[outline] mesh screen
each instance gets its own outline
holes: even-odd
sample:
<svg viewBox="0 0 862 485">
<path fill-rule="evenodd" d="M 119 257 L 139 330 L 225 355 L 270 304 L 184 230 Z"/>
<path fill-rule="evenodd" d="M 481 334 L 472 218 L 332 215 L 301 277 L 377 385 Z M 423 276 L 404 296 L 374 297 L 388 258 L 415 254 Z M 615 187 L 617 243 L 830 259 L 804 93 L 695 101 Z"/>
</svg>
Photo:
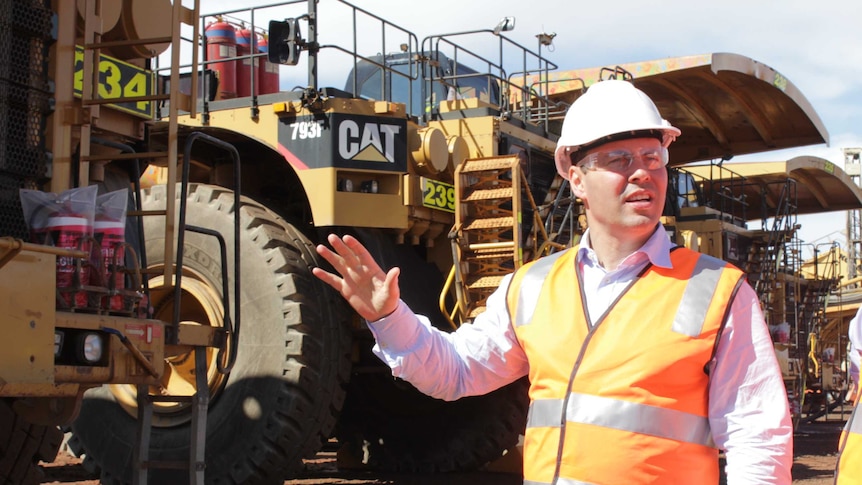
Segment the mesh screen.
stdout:
<svg viewBox="0 0 862 485">
<path fill-rule="evenodd" d="M 49 112 L 50 97 L 47 93 L 31 89 L 27 89 L 0 79 L 0 172 L 26 177 L 36 177 L 44 175 L 48 158 L 44 143 L 45 117 Z"/>
<path fill-rule="evenodd" d="M 48 50 L 53 40 L 53 16 L 48 0 L 0 0 L 0 236 L 9 235 L 26 239 L 27 232 L 18 196 L 18 188 L 35 188 L 39 180 L 45 177 L 50 158 L 45 145 L 46 118 L 52 107 L 52 98 L 48 74 Z"/>
<path fill-rule="evenodd" d="M 28 229 L 23 214 L 19 194 L 19 188 L 33 189 L 37 188 L 34 182 L 21 178 L 8 176 L 0 173 L 0 232 L 0 236 L 10 236 L 22 239 L 26 241 L 29 237 Z"/>
<path fill-rule="evenodd" d="M 42 0 L 0 0 L 2 4 L 11 4 L 3 7 L 0 16 L 0 39 L 3 43 L 4 52 L 0 61 L 0 77 L 27 87 L 43 91 L 48 90 L 47 63 L 47 47 L 51 41 L 53 24 L 51 11 Z"/>
</svg>

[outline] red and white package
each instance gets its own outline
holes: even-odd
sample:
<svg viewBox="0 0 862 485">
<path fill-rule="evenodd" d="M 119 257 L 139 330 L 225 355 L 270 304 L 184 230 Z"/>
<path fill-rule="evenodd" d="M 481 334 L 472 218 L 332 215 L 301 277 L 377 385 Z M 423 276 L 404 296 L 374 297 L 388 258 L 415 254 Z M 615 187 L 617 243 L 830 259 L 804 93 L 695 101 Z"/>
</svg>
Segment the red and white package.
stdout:
<svg viewBox="0 0 862 485">
<path fill-rule="evenodd" d="M 96 201 L 94 228 L 94 238 L 100 245 L 103 263 L 100 275 L 91 275 L 91 280 L 94 284 L 108 287 L 111 290 L 125 290 L 124 256 L 125 228 L 128 197 L 128 189 L 122 189 L 99 196 Z M 117 294 L 111 294 L 102 303 L 102 307 L 110 310 L 119 311 L 125 309 L 123 297 Z"/>
<path fill-rule="evenodd" d="M 58 194 L 20 188 L 20 196 L 23 210 L 30 232 L 31 242 L 66 249 L 81 250 L 89 253 L 93 235 L 94 215 L 97 192 L 97 186 L 89 186 L 65 191 Z M 62 290 L 89 284 L 90 262 L 86 261 L 81 262 L 77 281 L 75 277 L 79 263 L 75 258 L 67 256 L 57 256 L 56 284 L 62 296 L 63 303 L 69 308 L 83 308 L 90 307 L 86 291 L 62 291 Z"/>
</svg>

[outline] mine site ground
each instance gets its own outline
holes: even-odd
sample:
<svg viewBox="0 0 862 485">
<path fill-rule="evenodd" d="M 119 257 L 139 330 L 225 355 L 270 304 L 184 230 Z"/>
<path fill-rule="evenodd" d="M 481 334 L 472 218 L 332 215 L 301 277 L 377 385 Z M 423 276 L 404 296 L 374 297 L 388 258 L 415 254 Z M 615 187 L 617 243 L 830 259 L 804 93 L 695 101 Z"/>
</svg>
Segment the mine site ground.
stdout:
<svg viewBox="0 0 862 485">
<path fill-rule="evenodd" d="M 285 485 L 471 485 L 521 485 L 522 479 L 518 474 L 483 471 L 463 473 L 424 475 L 387 473 L 373 470 L 344 470 L 337 467 L 336 456 L 338 444 L 332 440 L 312 459 L 306 460 L 304 470 L 298 477 L 284 481 Z M 840 432 L 849 414 L 845 413 L 842 418 L 842 414 L 833 414 L 812 422 L 801 422 L 794 435 L 793 485 L 832 485 L 837 456 L 837 449 Z M 99 485 L 98 476 L 85 470 L 80 459 L 71 455 L 65 450 L 61 450 L 55 462 L 43 464 L 45 475 L 43 484 L 82 485 Z"/>
</svg>

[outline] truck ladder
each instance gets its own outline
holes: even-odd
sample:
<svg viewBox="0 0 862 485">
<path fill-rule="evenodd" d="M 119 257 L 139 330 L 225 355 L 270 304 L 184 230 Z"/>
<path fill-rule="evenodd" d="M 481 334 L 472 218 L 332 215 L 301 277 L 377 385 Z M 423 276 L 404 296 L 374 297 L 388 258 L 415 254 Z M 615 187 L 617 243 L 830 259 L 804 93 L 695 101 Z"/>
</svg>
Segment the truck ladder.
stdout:
<svg viewBox="0 0 862 485">
<path fill-rule="evenodd" d="M 822 325 L 826 322 L 825 312 L 827 300 L 832 289 L 837 288 L 838 278 L 818 278 L 807 282 L 802 293 L 802 302 L 800 310 L 801 320 L 805 326 L 805 333 L 817 332 Z"/>
<path fill-rule="evenodd" d="M 575 210 L 580 207 L 575 196 L 572 192 L 569 180 L 557 179 L 548 194 L 552 200 L 547 206 L 547 212 L 544 225 L 550 244 L 559 249 L 570 247 L 579 242 L 581 231 L 579 220 L 579 213 Z"/>
<path fill-rule="evenodd" d="M 770 274 L 775 265 L 774 248 L 768 241 L 769 235 L 761 234 L 763 237 L 754 238 L 751 242 L 742 268 L 748 276 L 759 298 L 762 309 L 766 320 L 768 324 L 774 323 L 771 318 L 773 305 L 774 293 L 774 289 L 771 285 L 774 279 Z"/>
<path fill-rule="evenodd" d="M 447 312 L 454 327 L 454 313 L 460 313 L 460 321 L 469 321 L 484 310 L 487 298 L 500 284 L 505 275 L 548 251 L 551 245 L 517 156 L 500 156 L 467 160 L 455 170 L 455 189 L 457 201 L 455 215 L 455 225 L 450 233 L 454 262 L 453 272 L 457 299 L 456 312 Z"/>
<path fill-rule="evenodd" d="M 138 418 L 136 455 L 133 485 L 146 485 L 148 481 L 148 469 L 189 469 L 189 484 L 204 484 L 207 410 L 210 398 L 208 383 L 207 346 L 194 345 L 195 392 L 190 395 L 171 395 L 151 394 L 148 386 L 140 384 L 137 388 Z M 189 231 L 216 238 L 220 247 L 220 264 L 222 275 L 223 338 L 209 345 L 219 348 L 217 371 L 225 374 L 229 373 L 235 359 L 240 325 L 239 301 L 240 297 L 240 223 L 238 206 L 234 217 L 233 250 L 234 307 L 236 311 L 232 321 L 231 312 L 226 241 L 220 233 L 212 229 L 186 224 L 186 211 L 189 170 L 192 147 L 196 141 L 207 143 L 223 150 L 231 156 L 235 170 L 235 195 L 241 192 L 239 153 L 234 146 L 201 132 L 193 132 L 185 138 L 180 189 L 180 206 L 178 210 L 176 268 L 173 287 L 174 297 L 172 324 L 165 329 L 171 333 L 166 336 L 166 343 L 181 344 L 178 340 L 180 324 L 185 233 Z M 149 460 L 150 442 L 152 427 L 153 404 L 166 402 L 173 403 L 191 403 L 192 413 L 190 428 L 191 436 L 188 462 Z M 165 215 L 160 211 L 152 211 L 144 215 Z M 222 354 L 227 351 L 227 358 Z"/>
<path fill-rule="evenodd" d="M 756 239 L 752 242 L 744 269 L 753 281 L 755 290 L 759 297 L 768 324 L 779 323 L 773 321 L 775 296 L 777 287 L 779 266 L 785 267 L 787 262 L 786 253 L 797 229 L 796 219 L 798 211 L 795 182 L 790 178 L 783 180 L 777 205 L 773 214 L 765 214 L 764 225 L 767 218 L 772 218 L 772 222 L 769 228 L 765 228 L 763 233 L 765 237 Z"/>
<path fill-rule="evenodd" d="M 162 214 L 149 214 L 166 216 L 165 261 L 173 260 L 174 250 L 172 244 L 175 225 L 175 188 L 177 180 L 178 154 L 178 115 L 180 110 L 187 111 L 193 118 L 196 114 L 196 104 L 192 101 L 196 98 L 198 51 L 194 42 L 191 76 L 191 94 L 187 95 L 174 88 L 168 93 L 159 93 L 106 99 L 98 96 L 99 62 L 102 49 L 120 46 L 136 46 L 167 43 L 171 45 L 171 86 L 178 86 L 180 81 L 181 26 L 185 23 L 193 28 L 193 39 L 199 39 L 199 0 L 194 0 L 193 8 L 184 7 L 181 2 L 174 2 L 172 8 L 171 35 L 166 37 L 137 39 L 102 42 L 102 22 L 97 7 L 102 4 L 96 0 L 84 0 L 84 11 L 83 82 L 81 100 L 84 111 L 81 129 L 80 169 L 79 178 L 81 186 L 88 184 L 89 163 L 123 159 L 160 160 L 167 165 L 167 200 L 166 209 Z M 90 151 L 92 120 L 99 117 L 100 106 L 107 104 L 137 102 L 142 101 L 169 101 L 168 137 L 167 150 L 158 152 L 99 156 L 91 156 Z M 170 281 L 173 269 L 170 265 L 165 265 L 165 281 Z"/>
<path fill-rule="evenodd" d="M 130 211 L 129 216 L 161 216 L 165 218 L 165 261 L 169 262 L 175 260 L 174 233 L 181 240 L 184 227 L 177 227 L 176 195 L 177 171 L 179 167 L 178 146 L 178 117 L 180 110 L 196 115 L 196 104 L 192 101 L 196 98 L 197 78 L 200 0 L 194 0 L 192 8 L 184 7 L 180 1 L 173 1 L 170 23 L 171 35 L 165 37 L 121 40 L 102 42 L 101 2 L 94 0 L 84 0 L 82 15 L 84 19 L 83 71 L 80 126 L 81 133 L 79 182 L 81 186 L 89 184 L 89 163 L 125 160 L 133 161 L 136 165 L 142 160 L 163 164 L 167 167 L 166 210 L 144 212 L 140 210 L 140 191 L 136 189 L 138 211 Z M 196 390 L 191 396 L 167 396 L 151 395 L 148 386 L 138 385 L 138 429 L 133 484 L 140 485 L 148 484 L 148 468 L 189 468 L 189 484 L 204 484 L 206 421 L 209 393 L 206 378 L 207 374 L 206 347 L 195 347 Z M 106 48 L 128 46 L 140 46 L 167 43 L 171 45 L 171 67 L 170 86 L 179 86 L 180 73 L 181 28 L 184 23 L 193 29 L 191 94 L 187 95 L 174 88 L 168 93 L 146 93 L 142 95 L 105 99 L 98 95 L 101 51 Z M 154 152 L 129 152 L 106 155 L 91 155 L 90 150 L 92 139 L 92 127 L 94 119 L 99 118 L 101 105 L 117 103 L 133 103 L 142 101 L 169 102 L 169 112 L 166 150 Z M 154 402 L 191 402 L 193 407 L 192 413 L 189 463 L 157 462 L 148 460 L 152 424 L 153 406 Z M 174 280 L 173 264 L 165 264 L 162 273 L 166 282 Z M 171 327 L 179 328 L 178 315 Z M 184 194 L 187 179 L 184 175 L 182 190 Z M 181 268 L 181 261 L 177 261 L 178 273 Z M 179 291 L 179 275 L 177 275 L 177 288 Z"/>
<path fill-rule="evenodd" d="M 801 291 L 802 297 L 800 312 L 800 321 L 805 325 L 804 330 L 806 334 L 814 333 L 819 335 L 821 328 L 826 322 L 826 308 L 829 297 L 833 290 L 837 289 L 841 278 L 839 265 L 841 256 L 837 246 L 833 245 L 830 249 L 828 257 L 823 262 L 824 268 L 821 272 L 815 265 L 814 279 L 805 279 L 804 287 Z M 818 257 L 815 253 L 815 263 Z"/>
<path fill-rule="evenodd" d="M 831 292 L 838 287 L 839 278 L 821 277 L 817 276 L 815 280 L 808 280 L 802 292 L 802 299 L 800 313 L 800 323 L 805 326 L 799 330 L 805 332 L 804 354 L 801 359 L 805 364 L 802 368 L 805 389 L 807 388 L 811 379 L 824 380 L 823 370 L 824 364 L 820 362 L 818 353 L 821 330 L 827 322 L 826 313 L 826 306 Z M 842 404 L 840 398 L 831 404 L 827 403 L 818 409 L 808 406 L 805 421 L 809 423 L 813 422 Z M 803 393 L 802 409 L 805 409 L 807 395 Z M 815 400 L 812 404 L 817 404 Z"/>
</svg>

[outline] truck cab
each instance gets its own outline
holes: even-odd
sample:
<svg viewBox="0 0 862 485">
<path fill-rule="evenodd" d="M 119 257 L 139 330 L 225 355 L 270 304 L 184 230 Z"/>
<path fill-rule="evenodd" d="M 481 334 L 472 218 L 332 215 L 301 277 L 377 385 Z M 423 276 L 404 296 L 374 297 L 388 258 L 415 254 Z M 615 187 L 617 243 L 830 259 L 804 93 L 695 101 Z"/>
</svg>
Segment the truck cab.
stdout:
<svg viewBox="0 0 862 485">
<path fill-rule="evenodd" d="M 487 73 L 480 73 L 472 68 L 457 62 L 440 52 L 422 54 L 416 53 L 399 53 L 373 57 L 358 62 L 348 76 L 344 90 L 364 99 L 384 100 L 405 104 L 409 115 L 418 119 L 423 118 L 427 119 L 435 114 L 439 115 L 441 100 L 451 101 L 469 98 L 477 98 L 484 103 L 497 106 L 503 106 L 499 82 Z"/>
</svg>

